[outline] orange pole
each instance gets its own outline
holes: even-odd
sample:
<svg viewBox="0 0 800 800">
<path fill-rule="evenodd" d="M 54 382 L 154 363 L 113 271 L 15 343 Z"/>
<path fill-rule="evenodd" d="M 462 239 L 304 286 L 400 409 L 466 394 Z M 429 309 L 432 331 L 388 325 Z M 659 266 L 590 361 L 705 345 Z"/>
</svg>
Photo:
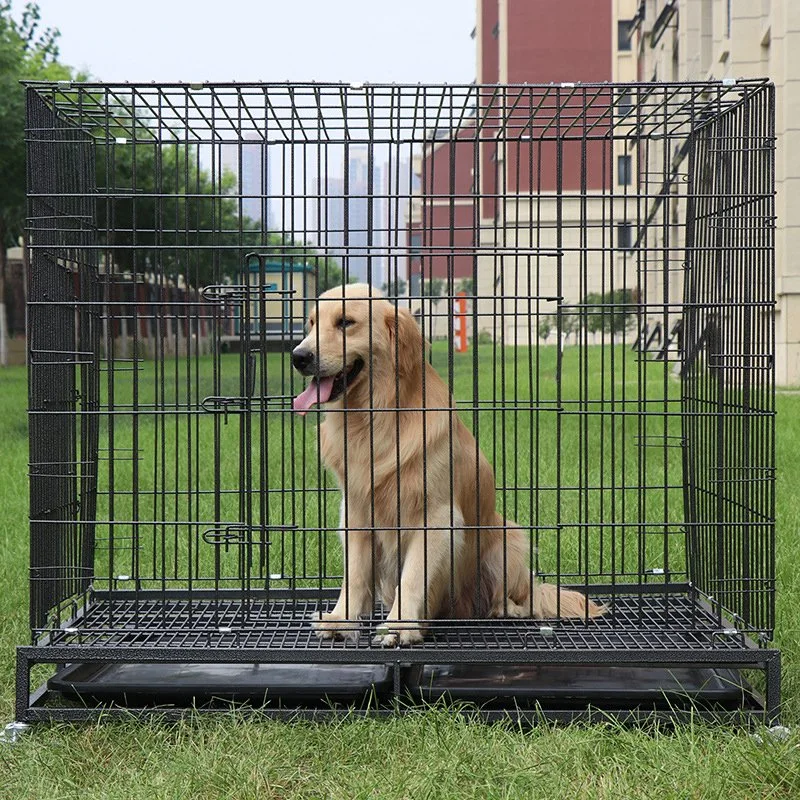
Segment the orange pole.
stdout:
<svg viewBox="0 0 800 800">
<path fill-rule="evenodd" d="M 454 331 L 456 343 L 455 351 L 461 353 L 467 352 L 467 332 L 466 315 L 467 305 L 465 292 L 459 292 L 456 297 L 455 305 L 456 309 Z"/>
</svg>

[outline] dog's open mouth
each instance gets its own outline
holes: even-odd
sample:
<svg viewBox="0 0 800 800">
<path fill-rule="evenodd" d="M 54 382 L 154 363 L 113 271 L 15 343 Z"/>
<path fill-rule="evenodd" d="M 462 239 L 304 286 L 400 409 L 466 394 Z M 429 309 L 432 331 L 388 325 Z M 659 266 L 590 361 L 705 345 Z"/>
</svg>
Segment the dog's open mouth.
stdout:
<svg viewBox="0 0 800 800">
<path fill-rule="evenodd" d="M 303 392 L 293 399 L 293 408 L 298 414 L 303 415 L 316 404 L 322 404 L 334 401 L 346 391 L 347 387 L 351 385 L 363 368 L 365 362 L 359 358 L 348 369 L 331 376 L 322 376 L 314 377 Z"/>
</svg>

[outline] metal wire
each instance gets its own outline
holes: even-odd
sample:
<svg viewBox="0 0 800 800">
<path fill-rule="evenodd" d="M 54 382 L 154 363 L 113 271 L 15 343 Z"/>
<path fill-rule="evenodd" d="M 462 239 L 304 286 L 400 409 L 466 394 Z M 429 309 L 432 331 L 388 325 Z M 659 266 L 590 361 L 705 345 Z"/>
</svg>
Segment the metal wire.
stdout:
<svg viewBox="0 0 800 800">
<path fill-rule="evenodd" d="M 764 80 L 733 83 L 515 86 L 348 86 L 336 84 L 30 84 L 28 91 L 30 277 L 31 626 L 34 643 L 120 649 L 231 647 L 286 650 L 369 648 L 387 610 L 376 579 L 391 539 L 399 555 L 410 526 L 425 540 L 419 578 L 426 585 L 435 571 L 430 542 L 448 536 L 447 614 L 411 613 L 400 555 L 391 566 L 400 616 L 430 625 L 422 650 L 517 648 L 536 657 L 538 622 L 456 618 L 457 484 L 463 465 L 455 434 L 463 422 L 474 437 L 469 507 L 487 499 L 477 471 L 481 452 L 492 462 L 499 515 L 516 520 L 531 543 L 528 571 L 607 603 L 603 619 L 552 620 L 558 646 L 570 650 L 706 650 L 746 646 L 719 631 L 734 628 L 764 645 L 774 628 L 774 94 Z M 431 347 L 421 344 L 415 358 L 431 362 L 453 399 L 437 403 L 430 372 L 420 371 L 421 399 L 410 404 L 397 377 L 389 407 L 374 402 L 379 373 L 368 370 L 369 401 L 343 411 L 343 538 L 338 537 L 340 492 L 324 466 L 315 410 L 301 421 L 291 403 L 304 385 L 288 354 L 324 310 L 319 289 L 356 278 L 385 289 L 395 306 L 412 308 Z M 424 503 L 416 521 L 401 503 L 405 467 L 399 443 L 410 419 L 418 421 L 425 497 L 434 493 L 427 443 L 439 414 L 448 433 L 443 479 L 451 499 L 444 514 Z M 344 597 L 345 617 L 359 623 L 357 640 L 341 644 L 317 638 L 309 619 L 333 607 L 336 589 L 356 575 L 360 536 L 369 538 L 366 610 Z M 375 455 L 391 426 L 393 508 L 379 506 Z M 475 609 L 486 567 L 480 554 L 492 524 L 473 524 Z M 370 364 L 381 306 L 369 302 Z M 509 611 L 508 557 L 503 547 L 502 604 Z M 355 503 L 354 474 L 368 475 L 360 507 Z M 467 326 L 468 352 L 459 352 L 459 325 Z M 399 318 L 395 319 L 392 358 L 399 360 Z M 342 336 L 343 364 L 354 349 Z"/>
</svg>

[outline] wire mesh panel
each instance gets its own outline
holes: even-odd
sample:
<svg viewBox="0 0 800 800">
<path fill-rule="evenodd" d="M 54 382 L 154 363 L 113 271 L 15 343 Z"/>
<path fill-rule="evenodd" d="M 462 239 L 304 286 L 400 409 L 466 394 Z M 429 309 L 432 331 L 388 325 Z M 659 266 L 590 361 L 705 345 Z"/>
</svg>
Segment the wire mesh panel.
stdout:
<svg viewBox="0 0 800 800">
<path fill-rule="evenodd" d="M 32 84 L 28 96 L 30 246 L 31 622 L 36 659 L 102 658 L 201 660 L 214 650 L 236 660 L 405 661 L 548 659 L 765 663 L 757 648 L 771 638 L 774 619 L 773 89 L 764 81 L 691 84 L 485 86 Z"/>
</svg>

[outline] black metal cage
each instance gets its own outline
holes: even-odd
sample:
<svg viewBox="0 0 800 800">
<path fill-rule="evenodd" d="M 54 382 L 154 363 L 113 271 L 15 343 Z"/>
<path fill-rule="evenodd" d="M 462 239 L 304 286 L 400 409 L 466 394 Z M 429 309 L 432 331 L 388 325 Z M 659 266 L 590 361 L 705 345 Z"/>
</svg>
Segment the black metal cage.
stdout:
<svg viewBox="0 0 800 800">
<path fill-rule="evenodd" d="M 493 713 L 580 714 L 593 704 L 614 713 L 701 704 L 776 717 L 779 703 L 779 652 L 768 648 L 774 625 L 774 92 L 765 80 L 704 83 L 421 86 L 311 84 L 32 84 L 28 87 L 30 532 L 30 645 L 18 648 L 18 719 L 83 718 L 109 702 L 142 710 L 182 700 L 215 709 L 213 698 L 264 700 L 270 714 L 329 713 L 362 700 L 380 714 L 400 696 L 471 698 Z M 503 608 L 457 607 L 458 584 L 480 593 L 487 524 L 468 509 L 495 490 Z M 444 542 L 441 607 L 408 610 L 415 584 L 402 580 L 405 541 L 425 541 L 416 580 L 427 587 L 434 571 L 432 542 Z M 300 418 L 291 401 L 306 384 L 291 362 L 304 347 L 319 359 L 330 339 L 342 352 L 341 386 L 331 389 L 317 364 Z M 369 607 L 344 596 L 342 637 L 323 630 L 318 615 L 332 610 L 355 558 L 369 561 Z M 411 318 L 421 333 L 413 379 L 399 366 L 400 325 Z M 546 619 L 536 604 L 548 586 L 578 591 L 583 610 L 568 616 L 562 594 Z M 317 430 L 326 391 L 343 396 L 327 416 L 341 420 L 342 436 L 322 446 Z M 357 320 L 337 288 L 355 281 L 373 286 Z M 530 584 L 512 604 L 507 567 L 516 556 L 524 561 Z M 31 667 L 56 664 L 55 677 L 31 693 Z M 385 335 L 397 352 L 376 349 L 376 324 L 391 316 Z M 422 480 L 421 507 L 412 513 L 404 491 Z M 429 506 L 450 485 L 446 514 Z M 422 633 L 394 648 L 404 624 Z M 479 452 L 486 457 L 494 483 L 481 481 Z M 333 288 L 333 318 L 317 295 Z M 421 385 L 409 407 L 402 381 Z M 408 467 L 406 447 L 419 454 L 421 468 Z M 428 452 L 439 425 L 444 449 Z M 386 463 L 393 493 L 379 490 Z M 387 622 L 391 592 L 400 611 Z M 508 552 L 511 533 L 525 551 Z"/>
</svg>

